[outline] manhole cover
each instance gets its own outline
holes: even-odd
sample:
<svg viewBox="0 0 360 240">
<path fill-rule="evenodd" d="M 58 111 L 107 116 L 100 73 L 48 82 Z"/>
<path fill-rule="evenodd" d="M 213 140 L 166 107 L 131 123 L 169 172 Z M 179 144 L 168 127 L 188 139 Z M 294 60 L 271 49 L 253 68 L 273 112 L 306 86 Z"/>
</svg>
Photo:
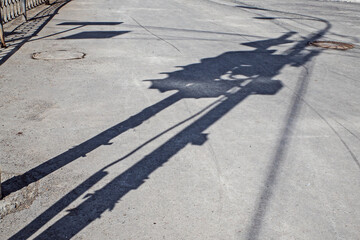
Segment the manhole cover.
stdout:
<svg viewBox="0 0 360 240">
<path fill-rule="evenodd" d="M 313 42 L 309 42 L 309 45 L 317 47 L 325 48 L 329 49 L 346 50 L 354 48 L 354 45 L 346 43 L 331 41 L 315 41 Z"/>
<path fill-rule="evenodd" d="M 47 51 L 43 52 L 33 53 L 32 57 L 33 59 L 42 60 L 69 60 L 80 59 L 84 58 L 86 54 L 81 52 L 64 50 L 56 50 L 54 51 Z"/>
</svg>

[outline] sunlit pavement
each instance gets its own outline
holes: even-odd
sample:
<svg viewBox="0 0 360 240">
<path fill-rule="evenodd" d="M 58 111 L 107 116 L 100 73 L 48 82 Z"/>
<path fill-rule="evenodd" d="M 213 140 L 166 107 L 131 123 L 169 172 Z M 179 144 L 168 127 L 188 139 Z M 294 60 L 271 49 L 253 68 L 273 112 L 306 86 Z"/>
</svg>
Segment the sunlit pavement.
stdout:
<svg viewBox="0 0 360 240">
<path fill-rule="evenodd" d="M 0 84 L 0 161 L 4 201 L 21 193 L 26 201 L 0 220 L 0 239 L 331 239 L 360 239 L 360 55 L 360 4 L 306 0 L 233 1 L 221 0 L 128 0 L 116 1 L 74 0 L 59 3 L 9 35 L 8 49 L 1 49 Z M 350 43 L 355 47 L 346 51 L 317 48 L 307 43 L 320 40 Z"/>
</svg>

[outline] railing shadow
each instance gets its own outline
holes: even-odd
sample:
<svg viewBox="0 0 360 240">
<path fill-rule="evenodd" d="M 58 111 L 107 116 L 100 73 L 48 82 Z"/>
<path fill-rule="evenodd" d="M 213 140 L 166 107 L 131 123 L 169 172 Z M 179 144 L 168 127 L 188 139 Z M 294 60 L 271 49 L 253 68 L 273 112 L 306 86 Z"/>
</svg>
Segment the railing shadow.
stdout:
<svg viewBox="0 0 360 240">
<path fill-rule="evenodd" d="M 14 54 L 31 38 L 37 35 L 49 22 L 59 11 L 66 4 L 72 0 L 67 0 L 65 1 L 58 1 L 50 5 L 46 8 L 40 12 L 35 15 L 34 17 L 23 23 L 17 27 L 10 34 L 4 34 L 9 36 L 6 39 L 7 44 L 7 48 L 0 48 L 0 67 L 4 63 Z"/>
<path fill-rule="evenodd" d="M 75 40 L 86 39 L 104 39 L 111 38 L 124 34 L 131 32 L 129 31 L 84 31 L 79 33 L 78 33 L 68 36 L 60 38 L 61 39 L 71 39 Z"/>
<path fill-rule="evenodd" d="M 73 31 L 78 29 L 83 28 L 87 26 L 110 26 L 119 25 L 123 23 L 124 22 L 64 22 L 56 25 L 61 26 L 75 26 L 75 27 L 61 31 L 57 32 L 51 34 L 36 38 L 31 38 L 33 39 L 28 40 L 28 42 L 31 42 L 39 40 L 44 39 L 58 35 Z M 26 37 L 20 37 L 16 39 L 13 39 L 13 41 L 18 40 L 26 39 Z M 124 32 L 119 32 L 119 34 L 118 35 L 130 32 L 128 31 L 122 31 Z M 96 33 L 98 34 L 102 34 L 103 32 L 100 31 Z"/>
</svg>

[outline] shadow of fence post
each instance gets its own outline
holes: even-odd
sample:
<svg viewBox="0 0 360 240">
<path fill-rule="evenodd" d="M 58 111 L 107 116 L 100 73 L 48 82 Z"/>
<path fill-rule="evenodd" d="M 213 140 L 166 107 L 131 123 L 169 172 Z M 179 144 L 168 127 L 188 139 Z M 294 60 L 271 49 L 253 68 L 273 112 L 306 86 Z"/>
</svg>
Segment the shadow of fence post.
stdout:
<svg viewBox="0 0 360 240">
<path fill-rule="evenodd" d="M 0 167 L 0 201 L 2 199 L 2 195 L 1 184 L 1 165 Z"/>
<path fill-rule="evenodd" d="M 0 13 L 0 34 L 1 48 L 7 47 L 6 46 L 4 34 L 4 32 L 2 20 L 1 10 Z"/>
<path fill-rule="evenodd" d="M 7 23 L 15 19 L 21 15 L 23 15 L 25 22 L 27 22 L 28 21 L 27 16 L 27 10 L 29 10 L 37 7 L 43 4 L 50 5 L 51 5 L 50 0 L 14 0 L 12 1 L 0 0 L 0 36 L 1 46 L 2 48 L 6 48 L 5 36 L 4 31 L 3 24 Z"/>
</svg>

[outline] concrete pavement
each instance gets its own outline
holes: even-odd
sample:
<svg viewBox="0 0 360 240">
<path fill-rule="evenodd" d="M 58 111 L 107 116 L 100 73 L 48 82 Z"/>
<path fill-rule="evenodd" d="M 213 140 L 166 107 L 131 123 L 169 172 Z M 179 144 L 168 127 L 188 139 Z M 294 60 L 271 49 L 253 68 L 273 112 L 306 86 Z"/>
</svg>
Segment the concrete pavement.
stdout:
<svg viewBox="0 0 360 240">
<path fill-rule="evenodd" d="M 213 0 L 99 1 L 74 0 L 62 5 L 53 5 L 55 16 L 43 26 L 38 21 L 33 27 L 41 30 L 27 33 L 32 36 L 0 66 L 0 147 L 0 163 L 3 173 L 4 201 L 21 195 L 19 210 L 5 216 L 0 221 L 1 239 L 308 239 L 358 239 L 360 235 L 360 130 L 359 59 L 360 53 L 359 4 L 330 2 L 269 0 L 265 2 Z M 356 48 L 347 51 L 325 50 L 308 46 L 308 41 L 328 40 L 352 43 Z M 45 53 L 48 60 L 32 59 L 33 53 Z M 84 58 L 64 60 L 64 56 L 73 56 L 84 53 Z"/>
</svg>

